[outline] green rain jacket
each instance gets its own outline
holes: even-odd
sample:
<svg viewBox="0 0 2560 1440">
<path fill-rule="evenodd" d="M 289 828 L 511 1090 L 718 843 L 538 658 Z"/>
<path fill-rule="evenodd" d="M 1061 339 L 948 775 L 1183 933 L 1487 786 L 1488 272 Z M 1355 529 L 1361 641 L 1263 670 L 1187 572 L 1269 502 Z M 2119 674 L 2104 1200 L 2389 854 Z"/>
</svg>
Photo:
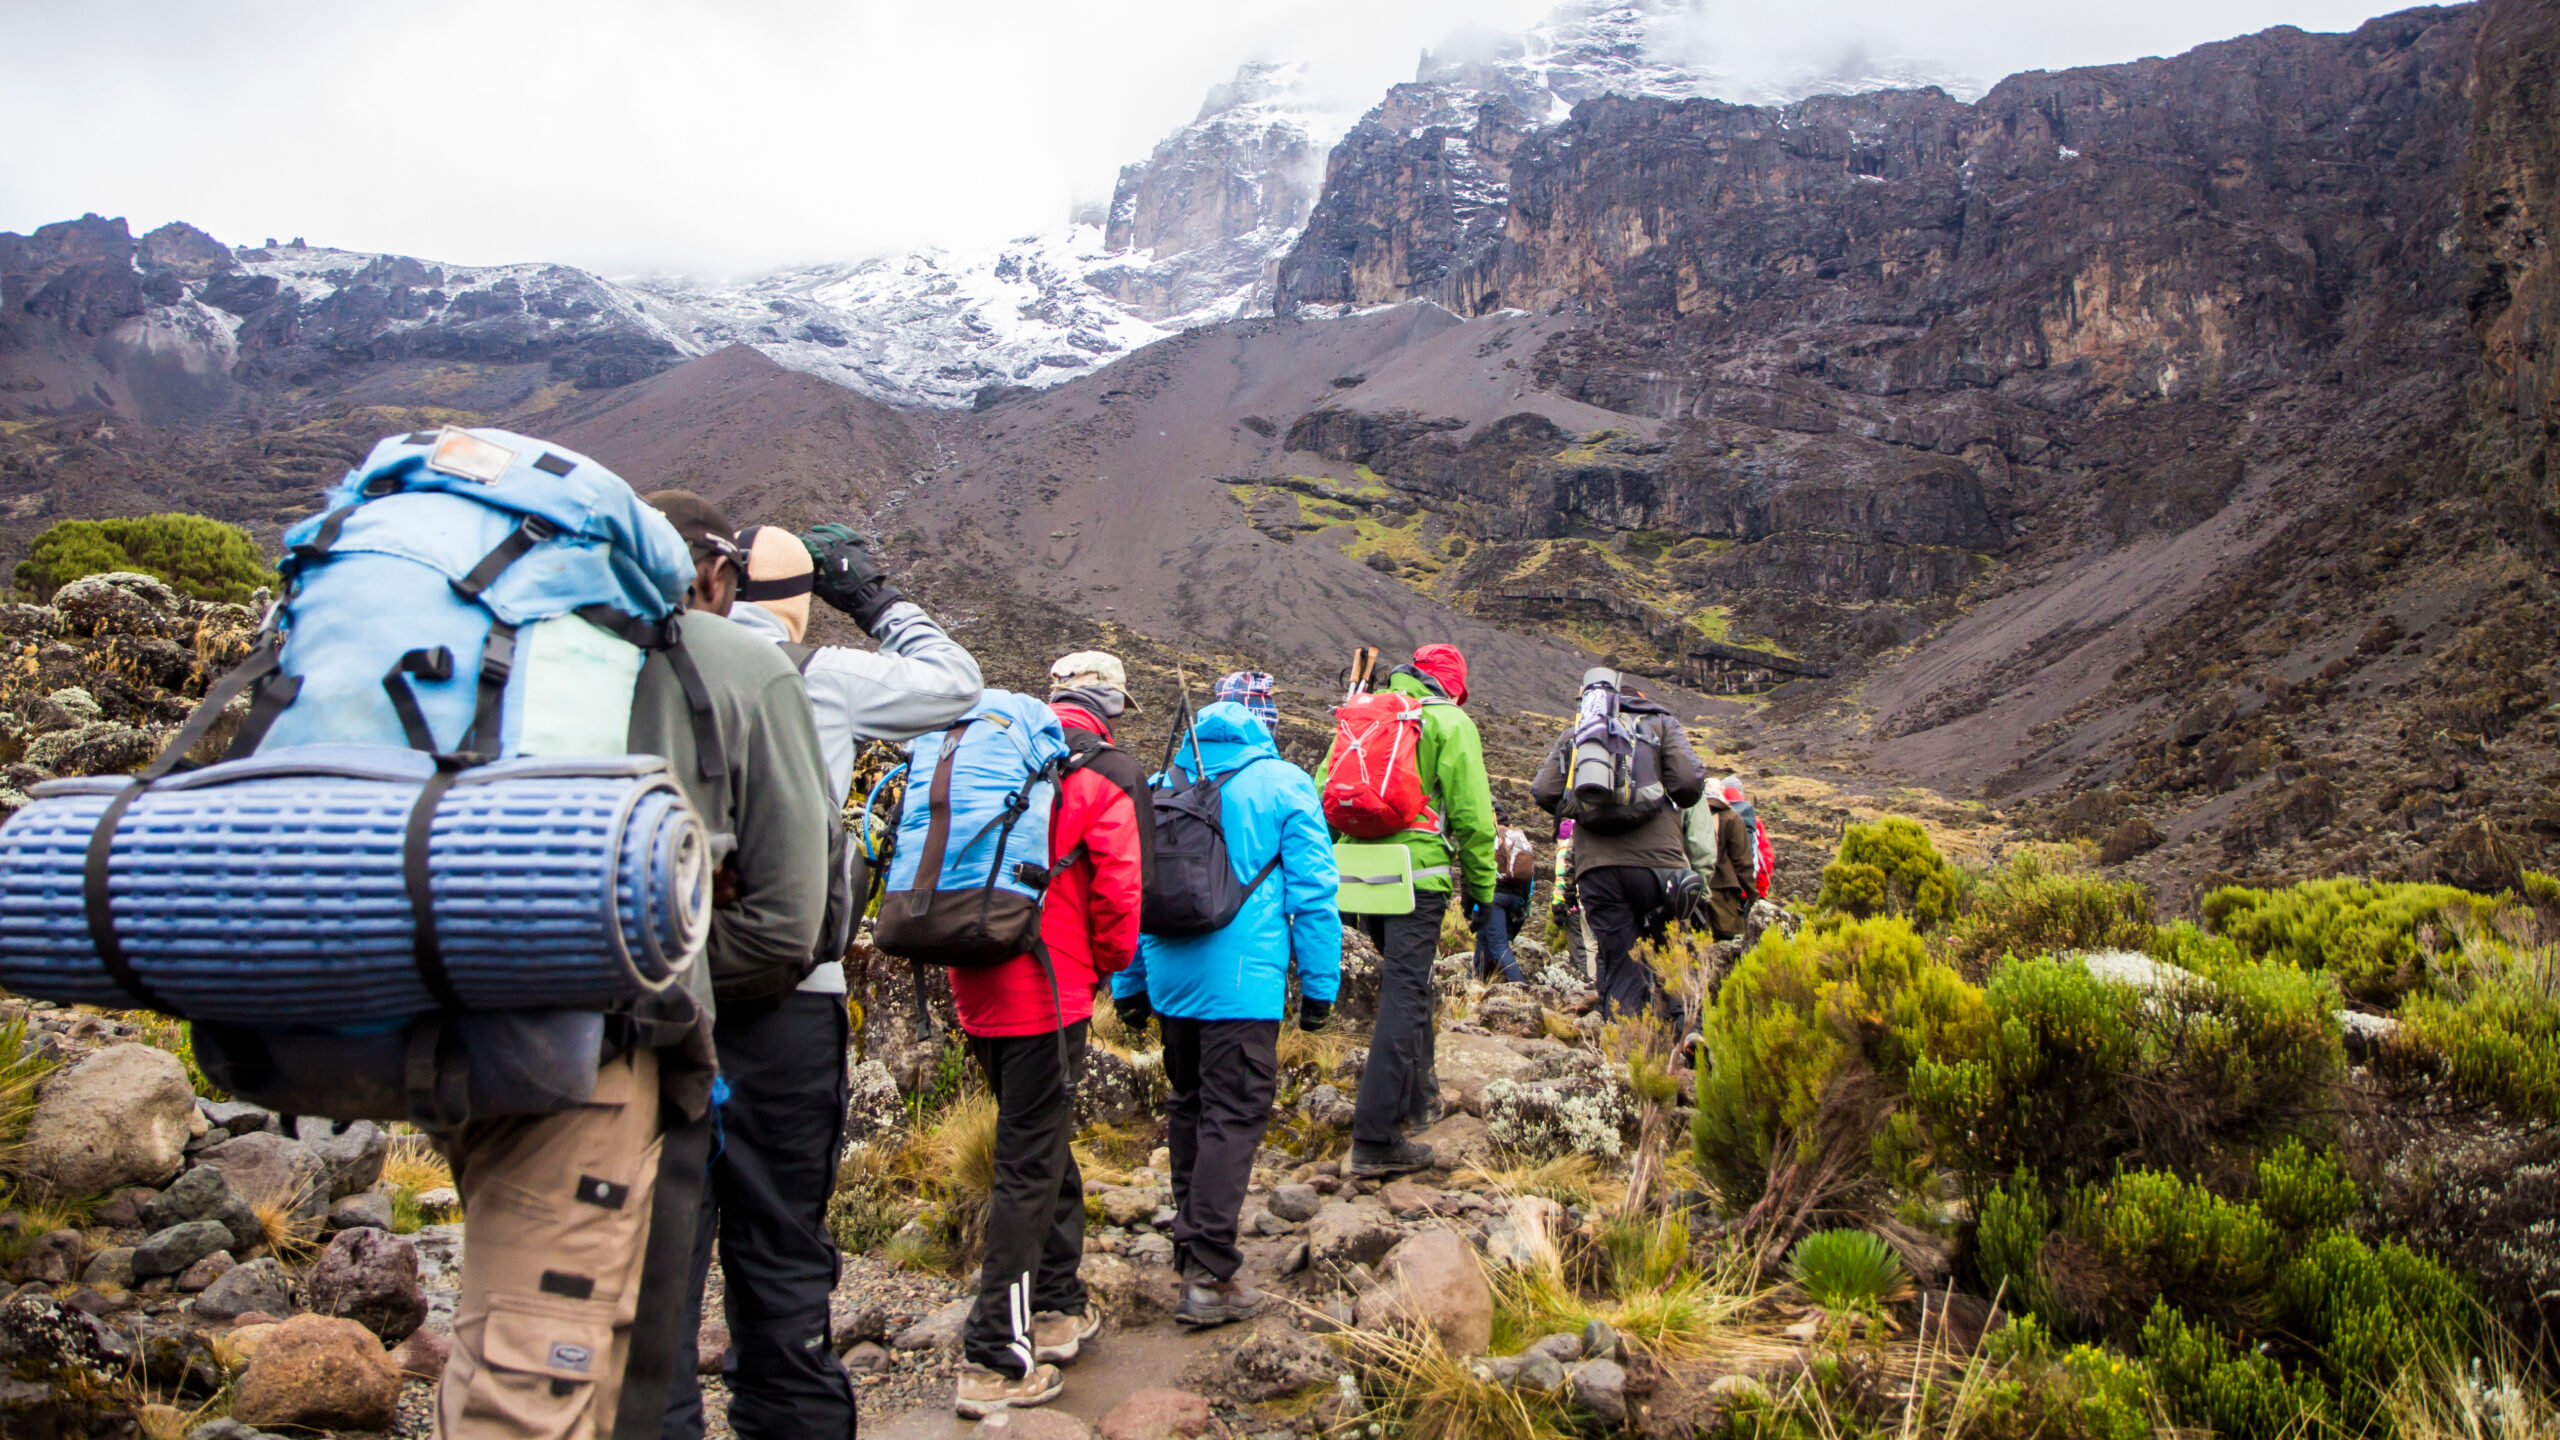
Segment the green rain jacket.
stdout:
<svg viewBox="0 0 2560 1440">
<path fill-rule="evenodd" d="M 1395 838 L 1411 852 L 1416 890 L 1452 892 L 1452 868 L 1465 879 L 1464 898 L 1481 903 L 1491 902 L 1495 892 L 1496 822 L 1480 733 L 1458 704 L 1443 703 L 1425 706 L 1417 760 L 1429 807 L 1443 818 L 1443 833 L 1411 828 Z M 1446 700 L 1442 692 L 1422 677 L 1401 670 L 1389 678 L 1387 690 L 1404 696 Z M 1319 793 L 1324 786 L 1331 759 L 1330 754 L 1315 776 Z"/>
</svg>

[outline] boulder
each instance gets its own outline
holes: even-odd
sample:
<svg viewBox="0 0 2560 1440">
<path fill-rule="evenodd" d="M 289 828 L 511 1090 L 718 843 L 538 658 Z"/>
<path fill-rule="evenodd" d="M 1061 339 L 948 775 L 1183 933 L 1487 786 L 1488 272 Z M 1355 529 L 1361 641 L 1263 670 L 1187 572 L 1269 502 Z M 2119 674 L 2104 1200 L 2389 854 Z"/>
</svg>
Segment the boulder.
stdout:
<svg viewBox="0 0 2560 1440">
<path fill-rule="evenodd" d="M 133 1270 L 137 1278 L 147 1279 L 157 1276 L 178 1274 L 208 1255 L 226 1248 L 232 1243 L 229 1231 L 221 1222 L 212 1220 L 192 1220 L 153 1233 L 134 1249 Z"/>
<path fill-rule="evenodd" d="M 159 1228 L 164 1227 L 146 1227 L 142 1218 L 144 1210 L 159 1193 L 150 1187 L 130 1186 L 117 1189 L 92 1212 L 92 1220 L 97 1226 L 110 1229 Z"/>
<path fill-rule="evenodd" d="M 1099 1425 L 1100 1440 L 1195 1440 L 1213 1433 L 1217 1424 L 1208 1400 L 1196 1393 L 1168 1388 L 1146 1388 L 1131 1393 L 1104 1415 Z"/>
<path fill-rule="evenodd" d="M 1436 1333 L 1445 1349 L 1453 1355 L 1476 1355 L 1490 1348 L 1494 1299 L 1482 1268 L 1470 1247 L 1453 1231 L 1435 1226 L 1409 1236 L 1395 1245 L 1379 1266 L 1383 1284 L 1360 1299 L 1356 1318 L 1362 1328 L 1381 1328 L 1401 1322 L 1424 1326 Z"/>
<path fill-rule="evenodd" d="M 885 1064 L 875 1059 L 867 1059 L 852 1067 L 848 1076 L 848 1105 L 844 1132 L 848 1145 L 860 1145 L 897 1132 L 906 1124 L 907 1110 L 893 1074 Z"/>
<path fill-rule="evenodd" d="M 1242 1402 L 1257 1404 L 1296 1394 L 1316 1385 L 1331 1382 L 1342 1370 L 1342 1364 L 1326 1344 L 1314 1336 L 1277 1322 L 1258 1323 L 1257 1327 L 1227 1353 L 1222 1367 L 1224 1388 Z"/>
<path fill-rule="evenodd" d="M 271 1256 L 248 1261 L 225 1273 L 189 1303 L 188 1313 L 197 1320 L 207 1322 L 229 1322 L 254 1312 L 281 1316 L 294 1310 L 291 1285 L 279 1261 Z"/>
<path fill-rule="evenodd" d="M 1131 1187 L 1107 1187 L 1099 1197 L 1106 1223 L 1123 1227 L 1132 1227 L 1150 1223 L 1160 1203 L 1158 1192 L 1153 1188 Z"/>
<path fill-rule="evenodd" d="M 1399 1219 L 1411 1219 L 1430 1215 L 1442 1206 L 1446 1198 L 1441 1192 L 1407 1179 L 1395 1179 L 1385 1184 L 1378 1193 L 1378 1199 Z"/>
<path fill-rule="evenodd" d="M 1494 1150 L 1487 1122 L 1473 1115 L 1462 1113 L 1448 1116 L 1410 1137 L 1433 1148 L 1435 1165 L 1442 1168 L 1481 1167 L 1493 1161 Z"/>
<path fill-rule="evenodd" d="M 140 1208 L 138 1222 L 147 1231 L 157 1231 L 189 1221 L 216 1218 L 231 1195 L 230 1186 L 221 1171 L 203 1166 L 195 1166 L 180 1175 L 176 1180 Z"/>
<path fill-rule="evenodd" d="M 354 1319 L 389 1345 L 398 1343 L 414 1332 L 427 1317 L 427 1301 L 420 1279 L 418 1257 L 409 1241 L 382 1228 L 344 1229 L 334 1237 L 314 1265 L 305 1282 L 307 1304 L 315 1314 Z"/>
<path fill-rule="evenodd" d="M 1343 1267 L 1358 1263 L 1376 1263 L 1397 1245 L 1401 1232 L 1393 1225 L 1384 1211 L 1377 1207 L 1332 1199 L 1323 1204 L 1309 1226 L 1307 1237 L 1312 1262 Z"/>
<path fill-rule="evenodd" d="M 49 602 L 72 634 L 83 637 L 114 635 L 173 638 L 182 633 L 182 613 L 186 608 L 175 591 L 163 581 L 145 574 L 119 571 L 93 575 L 74 580 L 58 589 Z"/>
<path fill-rule="evenodd" d="M 59 1074 L 46 1083 L 12 1166 L 23 1177 L 61 1194 L 91 1195 L 128 1185 L 163 1185 L 177 1172 L 195 1113 L 194 1096 L 177 1057 L 150 1046 L 132 1043 L 109 1046 Z"/>
<path fill-rule="evenodd" d="M 84 1270 L 87 1246 L 79 1231 L 65 1228 L 49 1231 L 35 1239 L 14 1267 L 19 1277 L 24 1281 L 57 1284 L 69 1282 Z"/>
<path fill-rule="evenodd" d="M 1476 1006 L 1475 1022 L 1494 1034 L 1524 1037 L 1542 1036 L 1546 1034 L 1544 1008 L 1522 986 L 1498 985 L 1491 988 Z"/>
<path fill-rule="evenodd" d="M 1321 1198 L 1311 1185 L 1299 1184 L 1282 1184 L 1273 1189 L 1266 1202 L 1266 1207 L 1272 1215 L 1289 1222 L 1302 1222 L 1313 1219 L 1321 1205 Z"/>
<path fill-rule="evenodd" d="M 1613 1428 L 1624 1424 L 1627 1417 L 1626 1385 L 1627 1377 L 1624 1369 L 1614 1361 L 1602 1359 L 1587 1361 L 1572 1367 L 1566 1374 L 1573 1402 L 1594 1414 L 1606 1425 Z"/>
<path fill-rule="evenodd" d="M 228 1250 L 217 1250 L 193 1263 L 178 1275 L 174 1287 L 181 1293 L 193 1294 L 201 1292 L 238 1264 Z"/>
<path fill-rule="evenodd" d="M 422 1327 L 411 1334 L 389 1353 L 390 1364 L 405 1377 L 433 1384 L 439 1381 L 450 1356 L 451 1340 L 449 1335 L 437 1329 Z"/>
<path fill-rule="evenodd" d="M 913 1351 L 957 1346 L 970 1308 L 974 1302 L 974 1296 L 962 1296 L 902 1331 L 892 1343 L 898 1351 Z"/>
<path fill-rule="evenodd" d="M 1495 1079 L 1519 1080 L 1527 1075 L 1531 1062 L 1516 1049 L 1493 1036 L 1462 1033 L 1441 1034 L 1436 1045 L 1436 1071 L 1442 1086 L 1458 1090 L 1461 1107 L 1470 1115 L 1482 1116 L 1484 1088 Z"/>
<path fill-rule="evenodd" d="M 133 1265 L 134 1247 L 118 1246 L 102 1250 L 90 1257 L 80 1276 L 82 1283 L 92 1286 L 111 1286 L 130 1289 L 136 1280 Z"/>
<path fill-rule="evenodd" d="M 380 1191 L 367 1191 L 342 1198 L 332 1203 L 323 1227 L 330 1232 L 367 1228 L 388 1231 L 392 1229 L 394 1221 L 393 1197 Z"/>
<path fill-rule="evenodd" d="M 1301 1111 L 1314 1123 L 1338 1130 L 1350 1130 L 1356 1111 L 1355 1102 L 1330 1083 L 1312 1086 L 1303 1093 L 1299 1102 Z"/>
<path fill-rule="evenodd" d="M 199 1153 L 199 1164 L 221 1172 L 234 1194 L 247 1203 L 283 1202 L 290 1205 L 292 1218 L 298 1222 L 321 1220 L 329 1202 L 327 1167 L 304 1143 L 267 1132 L 239 1135 Z"/>
<path fill-rule="evenodd" d="M 353 1320 L 302 1314 L 284 1322 L 261 1343 L 239 1378 L 233 1408 L 236 1419 L 261 1427 L 386 1430 L 391 1424 L 401 1388 L 400 1374 L 373 1333 Z"/>
<path fill-rule="evenodd" d="M 379 1181 L 389 1150 L 389 1135 L 372 1121 L 335 1122 L 317 1117 L 302 1117 L 296 1135 L 325 1170 L 326 1199 L 332 1200 L 368 1189 Z"/>
</svg>

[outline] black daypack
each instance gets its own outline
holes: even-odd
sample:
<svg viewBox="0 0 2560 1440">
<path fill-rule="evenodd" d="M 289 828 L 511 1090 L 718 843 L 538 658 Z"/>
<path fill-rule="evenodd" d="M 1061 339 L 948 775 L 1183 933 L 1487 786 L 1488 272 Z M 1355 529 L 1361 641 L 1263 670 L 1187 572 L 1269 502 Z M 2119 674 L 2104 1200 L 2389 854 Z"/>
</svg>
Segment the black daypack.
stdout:
<svg viewBox="0 0 2560 1440">
<path fill-rule="evenodd" d="M 1223 780 L 1272 755 L 1257 756 L 1226 777 L 1206 776 L 1181 782 L 1170 760 L 1188 723 L 1177 734 L 1163 773 L 1166 782 L 1151 791 L 1154 863 L 1145 885 L 1141 917 L 1141 933 L 1168 939 L 1213 933 L 1232 923 L 1248 899 L 1281 863 L 1277 852 L 1248 883 L 1237 881 L 1223 824 Z M 1205 770 L 1194 741 L 1194 768 Z"/>
<path fill-rule="evenodd" d="M 1603 739 L 1575 747 L 1568 757 L 1578 762 L 1584 758 L 1580 751 L 1605 749 L 1614 771 L 1614 783 L 1606 790 L 1567 787 L 1556 813 L 1597 834 L 1610 835 L 1633 831 L 1670 807 L 1662 772 L 1663 722 L 1659 715 L 1624 712 Z"/>
<path fill-rule="evenodd" d="M 1138 762 L 1098 733 L 1071 726 L 1063 727 L 1069 752 L 1062 773 L 1091 768 L 1130 797 L 1138 831 L 1142 891 L 1152 887 L 1154 870 L 1154 825 L 1152 795 Z M 1061 873 L 1080 856 L 1073 851 L 1056 866 Z"/>
</svg>

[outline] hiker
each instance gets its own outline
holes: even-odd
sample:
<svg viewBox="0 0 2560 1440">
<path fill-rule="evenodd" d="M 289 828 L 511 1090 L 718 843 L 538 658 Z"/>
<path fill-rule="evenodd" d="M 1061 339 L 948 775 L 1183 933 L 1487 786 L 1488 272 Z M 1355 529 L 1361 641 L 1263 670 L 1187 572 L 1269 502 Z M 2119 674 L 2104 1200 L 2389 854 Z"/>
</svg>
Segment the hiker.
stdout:
<svg viewBox="0 0 2560 1440">
<path fill-rule="evenodd" d="M 823 764 L 809 712 L 789 663 L 769 644 L 721 617 L 738 582 L 737 559 L 718 514 L 690 495 L 698 510 L 660 503 L 696 561 L 687 612 L 676 617 L 682 652 L 707 699 L 711 734 L 699 735 L 684 681 L 664 649 L 648 654 L 634 689 L 628 748 L 666 758 L 708 831 L 736 841 L 722 863 L 705 959 L 687 979 L 700 986 L 681 1044 L 634 1050 L 601 1068 L 589 1103 L 554 1116 L 468 1122 L 449 1148 L 465 1211 L 464 1273 L 450 1357 L 438 1394 L 438 1434 L 453 1436 L 611 1436 L 625 1407 L 631 1433 L 655 1431 L 669 1398 L 673 1356 L 690 1351 L 691 1333 L 663 1333 L 686 1318 L 684 1268 L 710 1144 L 714 993 L 722 985 L 805 967 L 825 903 Z M 700 745 L 715 747 L 721 778 L 704 779 Z"/>
<path fill-rule="evenodd" d="M 1589 939 L 1572 868 L 1574 820 L 1565 818 L 1556 821 L 1556 844 L 1551 891 L 1551 921 L 1565 934 L 1574 975 L 1586 981 L 1593 978 Z"/>
<path fill-rule="evenodd" d="M 1704 886 L 1704 912 L 1715 940 L 1738 939 L 1752 899 L 1751 882 L 1756 862 L 1749 828 L 1729 802 L 1720 781 L 1709 784 L 1699 802 L 1682 813 L 1682 825 L 1687 864 Z"/>
<path fill-rule="evenodd" d="M 1415 650 L 1412 663 L 1395 667 L 1384 693 L 1410 701 L 1419 711 L 1419 736 L 1413 751 L 1424 805 L 1412 824 L 1392 838 L 1411 852 L 1414 907 L 1410 914 L 1362 916 L 1359 922 L 1382 956 L 1378 1012 L 1356 1102 L 1353 1145 L 1346 1168 L 1356 1176 L 1385 1176 L 1426 1168 L 1432 1161 L 1432 1148 L 1407 1138 L 1405 1128 L 1430 1126 L 1441 1114 L 1435 1060 L 1433 972 L 1441 923 L 1454 894 L 1469 909 L 1491 903 L 1495 892 L 1494 813 L 1480 735 L 1462 708 L 1467 697 L 1465 656 L 1452 644 L 1427 644 Z M 1316 780 L 1321 792 L 1343 751 L 1340 734 Z"/>
<path fill-rule="evenodd" d="M 1275 681 L 1271 674 L 1255 671 L 1240 671 L 1226 674 L 1217 681 L 1214 690 L 1214 701 L 1239 703 L 1262 724 L 1268 734 L 1276 740 L 1279 720 L 1273 696 Z"/>
<path fill-rule="evenodd" d="M 1641 1013 L 1658 1002 L 1658 983 L 1633 952 L 1641 941 L 1661 934 L 1671 897 L 1660 872 L 1686 875 L 1689 859 L 1679 810 L 1697 804 L 1709 780 L 1676 718 L 1609 669 L 1587 671 L 1578 721 L 1556 740 L 1532 784 L 1532 796 L 1543 809 L 1574 820 L 1574 877 L 1597 953 L 1601 1011 L 1604 1016 Z"/>
<path fill-rule="evenodd" d="M 1165 1070 L 1172 1089 L 1168 1120 L 1176 1266 L 1186 1285 L 1174 1321 L 1201 1328 L 1248 1318 L 1262 1309 L 1267 1296 L 1241 1283 L 1238 1229 L 1252 1168 L 1272 1114 L 1288 971 L 1294 956 L 1301 992 L 1298 1025 L 1311 1031 L 1325 1023 L 1337 990 L 1341 941 L 1337 873 L 1316 787 L 1305 773 L 1281 760 L 1264 721 L 1241 702 L 1223 701 L 1202 708 L 1160 783 L 1170 789 L 1205 775 L 1220 781 L 1218 817 L 1232 878 L 1251 887 L 1231 921 L 1204 934 L 1144 936 L 1137 962 L 1112 980 L 1117 1014 L 1133 1030 L 1153 1015 L 1161 1027 Z M 1159 855 L 1159 874 L 1174 881 L 1171 841 Z"/>
<path fill-rule="evenodd" d="M 1524 926 L 1533 898 L 1535 872 L 1534 849 L 1524 830 L 1504 823 L 1498 825 L 1496 844 L 1496 892 L 1492 903 L 1479 909 L 1476 930 L 1475 973 L 1479 980 L 1498 973 L 1506 982 L 1523 983 L 1524 975 L 1515 957 L 1512 940 Z"/>
<path fill-rule="evenodd" d="M 664 1440 L 699 1440 L 705 1428 L 695 1353 L 714 1238 L 719 1242 L 729 1347 L 722 1365 L 731 1428 L 743 1440 L 854 1436 L 857 1416 L 851 1383 L 831 1340 L 829 1303 L 842 1263 L 824 1216 L 834 1185 L 848 1095 L 845 1055 L 850 1029 L 840 945 L 821 940 L 805 977 L 778 995 L 721 988 L 714 1037 L 727 1094 L 720 1107 L 721 1140 L 697 1220 L 684 1322 Z M 798 669 L 824 760 L 824 812 L 839 832 L 856 749 L 867 740 L 903 741 L 949 723 L 976 701 L 982 685 L 975 660 L 887 581 L 858 538 L 837 526 L 818 538 L 831 564 L 820 567 L 802 539 L 779 527 L 753 526 L 734 537 L 744 575 L 726 612 L 731 620 L 777 646 Z M 881 652 L 802 646 L 813 593 L 879 639 Z M 712 507 L 682 491 L 650 497 L 685 530 L 720 535 L 727 521 Z M 697 602 L 708 612 L 718 596 Z"/>
<path fill-rule="evenodd" d="M 1775 851 L 1766 826 L 1757 813 L 1756 805 L 1748 798 L 1739 775 L 1727 774 L 1716 785 L 1734 811 L 1743 821 L 1751 836 L 1754 861 L 1751 878 L 1751 896 L 1756 899 L 1767 898 L 1774 876 Z"/>
<path fill-rule="evenodd" d="M 1102 1318 L 1079 1277 L 1085 1220 L 1083 1178 L 1070 1150 L 1075 1100 L 1096 989 L 1135 958 L 1144 880 L 1140 821 L 1130 792 L 1093 764 L 1084 764 L 1061 777 L 1051 815 L 1050 855 L 1062 858 L 1048 882 L 1037 927 L 1045 957 L 1028 952 L 996 965 L 948 970 L 961 1026 L 998 1105 L 982 1267 L 976 1299 L 965 1323 L 954 1410 L 969 1419 L 1053 1400 L 1065 1386 L 1061 1369 L 1099 1329 Z M 1125 666 L 1106 651 L 1070 654 L 1052 665 L 1049 709 L 1063 729 L 1107 739 L 1128 702 Z"/>
</svg>

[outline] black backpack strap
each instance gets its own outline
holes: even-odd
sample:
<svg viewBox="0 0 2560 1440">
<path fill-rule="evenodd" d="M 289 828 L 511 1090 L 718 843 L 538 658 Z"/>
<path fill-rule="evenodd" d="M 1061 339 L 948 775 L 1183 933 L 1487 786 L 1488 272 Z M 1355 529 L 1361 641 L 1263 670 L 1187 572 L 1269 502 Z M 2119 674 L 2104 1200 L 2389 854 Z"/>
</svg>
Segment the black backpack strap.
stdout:
<svg viewBox="0 0 2560 1440">
<path fill-rule="evenodd" d="M 517 527 L 498 543 L 461 579 L 449 581 L 451 587 L 462 599 L 478 603 L 483 592 L 520 558 L 536 546 L 560 533 L 558 526 L 540 515 L 528 513 L 521 516 Z"/>
<path fill-rule="evenodd" d="M 453 673 L 453 658 L 448 647 L 439 646 L 432 649 L 418 649 L 405 652 L 384 676 L 381 683 L 401 723 L 410 747 L 433 754 L 437 748 L 432 732 L 407 677 L 412 676 L 436 682 L 449 681 Z"/>
<path fill-rule="evenodd" d="M 452 983 L 444 959 L 433 908 L 429 854 L 433 822 L 443 796 L 459 778 L 459 767 L 440 755 L 437 770 L 422 787 L 411 808 L 404 831 L 403 850 L 404 885 L 413 916 L 413 961 L 423 984 L 442 1010 L 459 1012 L 467 1008 Z"/>
<path fill-rule="evenodd" d="M 928 827 L 909 901 L 911 915 L 921 916 L 931 902 L 938 885 L 949 842 L 949 804 L 957 746 L 973 717 L 963 717 L 945 729 L 940 755 L 928 787 Z"/>
<path fill-rule="evenodd" d="M 135 971 L 119 940 L 112 914 L 109 869 L 114 835 L 125 812 L 150 786 L 151 781 L 139 778 L 114 795 L 91 833 L 85 856 L 83 893 L 85 917 L 92 941 L 109 976 L 144 1009 L 172 1014 L 176 1013 Z"/>
<path fill-rule="evenodd" d="M 484 642 L 474 719 L 457 746 L 458 751 L 494 755 L 499 753 L 504 691 L 512 670 L 517 626 L 493 620 Z"/>
<path fill-rule="evenodd" d="M 576 608 L 573 614 L 645 651 L 663 652 L 684 694 L 696 744 L 697 773 L 706 781 L 724 781 L 728 770 L 718 742 L 717 715 L 699 671 L 683 646 L 679 613 L 659 622 L 646 621 L 607 604 L 592 604 Z"/>
</svg>

